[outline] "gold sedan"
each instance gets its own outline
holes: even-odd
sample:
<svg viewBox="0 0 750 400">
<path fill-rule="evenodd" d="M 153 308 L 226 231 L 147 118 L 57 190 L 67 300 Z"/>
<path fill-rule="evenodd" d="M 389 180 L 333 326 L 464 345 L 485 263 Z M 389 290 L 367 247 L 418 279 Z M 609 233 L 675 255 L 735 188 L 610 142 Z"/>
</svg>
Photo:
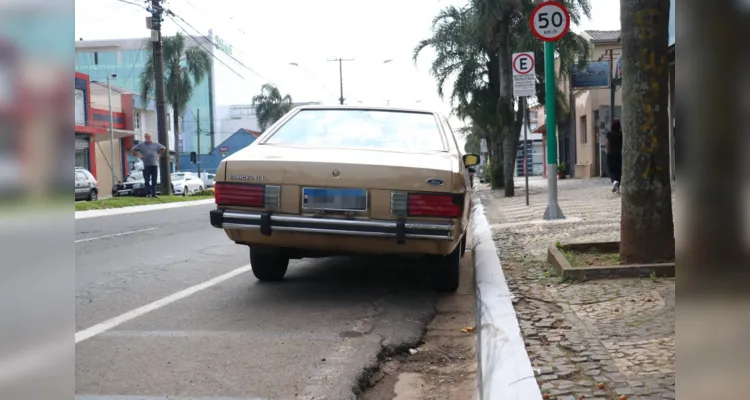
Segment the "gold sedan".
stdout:
<svg viewBox="0 0 750 400">
<path fill-rule="evenodd" d="M 430 260 L 431 279 L 436 289 L 451 292 L 457 289 L 459 281 L 459 264 L 466 247 L 466 237 L 471 211 L 470 168 L 480 162 L 477 154 L 462 155 L 454 134 L 446 118 L 433 112 L 389 107 L 303 106 L 294 109 L 273 125 L 252 144 L 223 160 L 217 171 L 215 189 L 216 209 L 209 212 L 212 226 L 223 229 L 231 240 L 249 247 L 253 273 L 261 281 L 281 280 L 285 276 L 290 259 L 344 255 L 418 255 Z"/>
</svg>

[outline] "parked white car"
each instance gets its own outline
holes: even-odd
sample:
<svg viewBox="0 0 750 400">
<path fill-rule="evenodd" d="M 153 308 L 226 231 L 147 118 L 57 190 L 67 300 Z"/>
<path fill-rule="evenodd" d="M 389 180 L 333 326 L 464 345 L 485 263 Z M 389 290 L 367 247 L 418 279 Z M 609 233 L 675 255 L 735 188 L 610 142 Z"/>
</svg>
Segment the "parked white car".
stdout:
<svg viewBox="0 0 750 400">
<path fill-rule="evenodd" d="M 171 175 L 171 181 L 174 194 L 186 196 L 195 192 L 204 190 L 205 188 L 204 182 L 195 174 L 191 172 L 176 172 Z"/>
<path fill-rule="evenodd" d="M 204 187 L 209 188 L 213 187 L 215 182 L 215 174 L 211 173 L 201 172 L 200 174 L 200 178 L 202 179 L 204 186 Z"/>
</svg>

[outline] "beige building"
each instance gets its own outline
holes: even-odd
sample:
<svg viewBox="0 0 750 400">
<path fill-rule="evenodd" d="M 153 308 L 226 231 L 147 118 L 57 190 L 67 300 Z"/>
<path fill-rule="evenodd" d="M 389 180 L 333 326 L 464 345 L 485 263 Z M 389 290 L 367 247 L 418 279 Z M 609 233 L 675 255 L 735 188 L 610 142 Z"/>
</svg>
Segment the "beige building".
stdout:
<svg viewBox="0 0 750 400">
<path fill-rule="evenodd" d="M 618 60 L 621 56 L 620 31 L 600 31 L 588 30 L 581 34 L 591 42 L 592 54 L 590 66 L 585 72 L 575 74 L 570 82 L 560 82 L 561 89 L 566 93 L 570 94 L 571 81 L 574 86 L 571 100 L 575 105 L 569 126 L 559 125 L 558 132 L 573 132 L 574 140 L 559 141 L 558 157 L 561 161 L 576 160 L 571 171 L 576 178 L 586 178 L 607 176 L 605 145 L 605 136 L 613 117 L 610 104 L 614 99 L 614 117 L 622 119 L 622 95 L 621 88 L 618 84 L 612 100 L 611 90 L 608 86 L 611 73 L 617 72 Z M 674 180 L 676 159 L 675 152 L 674 75 L 674 43 L 670 47 L 670 93 L 669 98 L 670 124 L 670 152 L 671 174 Z M 614 71 L 609 70 L 609 61 L 612 60 Z"/>
<path fill-rule="evenodd" d="M 611 90 L 607 87 L 593 87 L 589 88 L 573 88 L 575 103 L 574 121 L 576 138 L 574 151 L 575 163 L 574 176 L 578 178 L 588 178 L 602 175 L 606 173 L 606 167 L 604 149 L 604 140 L 605 134 L 608 130 L 612 116 L 610 109 L 611 97 Z M 582 35 L 588 39 L 592 46 L 592 61 L 596 62 L 600 61 L 609 62 L 612 54 L 612 60 L 616 63 L 621 53 L 620 38 L 620 30 L 616 31 L 585 31 Z M 615 110 L 614 117 L 620 118 L 622 114 L 622 94 L 618 87 L 614 97 Z M 585 79 L 580 82 L 595 84 L 608 79 Z M 587 73 L 597 73 L 606 72 L 609 76 L 610 72 L 592 68 Z"/>
</svg>

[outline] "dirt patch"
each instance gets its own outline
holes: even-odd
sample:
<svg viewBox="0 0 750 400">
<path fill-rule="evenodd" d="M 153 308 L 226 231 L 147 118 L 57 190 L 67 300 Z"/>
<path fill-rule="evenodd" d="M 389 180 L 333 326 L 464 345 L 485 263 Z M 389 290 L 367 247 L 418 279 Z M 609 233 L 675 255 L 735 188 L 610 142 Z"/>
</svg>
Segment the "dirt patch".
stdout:
<svg viewBox="0 0 750 400">
<path fill-rule="evenodd" d="M 358 397 L 362 400 L 415 400 L 420 399 L 443 400 L 462 400 L 474 398 L 476 393 L 476 342 L 474 304 L 474 279 L 473 258 L 468 250 L 462 262 L 461 285 L 455 294 L 441 296 L 436 305 L 437 313 L 427 328 L 423 341 L 420 346 L 401 354 L 385 358 L 380 367 L 370 378 L 368 388 Z"/>
</svg>

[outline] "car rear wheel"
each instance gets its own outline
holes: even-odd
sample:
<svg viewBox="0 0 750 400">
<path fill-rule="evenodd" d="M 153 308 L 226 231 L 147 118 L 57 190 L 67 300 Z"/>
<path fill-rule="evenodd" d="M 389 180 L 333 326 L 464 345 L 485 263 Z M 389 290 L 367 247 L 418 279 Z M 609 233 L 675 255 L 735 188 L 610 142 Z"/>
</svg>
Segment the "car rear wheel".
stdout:
<svg viewBox="0 0 750 400">
<path fill-rule="evenodd" d="M 432 261 L 430 267 L 431 282 L 434 289 L 441 292 L 447 292 L 451 293 L 456 291 L 459 285 L 459 269 L 461 258 L 462 246 L 460 242 L 453 251 L 448 255 L 435 257 Z"/>
<path fill-rule="evenodd" d="M 287 271 L 289 261 L 289 257 L 272 252 L 261 252 L 250 248 L 250 260 L 253 273 L 258 280 L 263 281 L 279 281 L 283 279 Z"/>
</svg>

